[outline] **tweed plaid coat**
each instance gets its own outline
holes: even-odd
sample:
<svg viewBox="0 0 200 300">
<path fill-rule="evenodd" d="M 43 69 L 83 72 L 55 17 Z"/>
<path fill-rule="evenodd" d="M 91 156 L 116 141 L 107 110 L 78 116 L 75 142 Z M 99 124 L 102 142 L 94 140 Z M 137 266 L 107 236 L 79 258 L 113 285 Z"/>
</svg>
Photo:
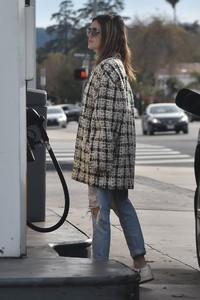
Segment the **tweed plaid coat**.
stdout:
<svg viewBox="0 0 200 300">
<path fill-rule="evenodd" d="M 94 68 L 84 91 L 83 100 L 76 140 L 74 159 L 72 174 L 72 178 L 80 182 L 97 187 L 111 189 L 129 189 L 134 187 L 135 144 L 134 102 L 133 96 L 123 64 L 120 59 L 114 58 L 108 58 L 103 61 Z"/>
</svg>

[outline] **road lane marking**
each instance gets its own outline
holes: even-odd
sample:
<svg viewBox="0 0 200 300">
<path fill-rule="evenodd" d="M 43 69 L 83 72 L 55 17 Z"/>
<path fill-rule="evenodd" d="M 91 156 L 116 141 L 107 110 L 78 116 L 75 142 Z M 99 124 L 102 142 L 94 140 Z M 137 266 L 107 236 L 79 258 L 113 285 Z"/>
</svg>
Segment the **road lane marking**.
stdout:
<svg viewBox="0 0 200 300">
<path fill-rule="evenodd" d="M 187 154 L 183 154 L 180 152 L 164 146 L 153 145 L 149 144 L 145 145 L 146 144 L 137 144 L 136 151 L 136 165 L 155 164 L 159 164 L 180 163 L 193 163 L 195 159 L 191 156 Z M 53 149 L 55 155 L 58 161 L 62 163 L 67 162 L 73 162 L 74 158 L 74 149 L 66 149 L 62 148 L 64 149 Z M 46 154 L 46 160 L 47 164 L 52 162 L 48 152 Z"/>
</svg>

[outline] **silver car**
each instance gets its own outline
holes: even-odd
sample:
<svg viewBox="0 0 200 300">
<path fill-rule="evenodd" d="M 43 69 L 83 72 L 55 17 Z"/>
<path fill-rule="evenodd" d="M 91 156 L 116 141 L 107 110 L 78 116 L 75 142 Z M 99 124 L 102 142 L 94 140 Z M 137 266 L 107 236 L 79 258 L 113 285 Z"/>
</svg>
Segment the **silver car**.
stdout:
<svg viewBox="0 0 200 300">
<path fill-rule="evenodd" d="M 65 113 L 61 107 L 56 105 L 54 106 L 47 106 L 47 126 L 59 126 L 63 128 L 66 128 L 67 122 L 67 118 Z"/>
</svg>

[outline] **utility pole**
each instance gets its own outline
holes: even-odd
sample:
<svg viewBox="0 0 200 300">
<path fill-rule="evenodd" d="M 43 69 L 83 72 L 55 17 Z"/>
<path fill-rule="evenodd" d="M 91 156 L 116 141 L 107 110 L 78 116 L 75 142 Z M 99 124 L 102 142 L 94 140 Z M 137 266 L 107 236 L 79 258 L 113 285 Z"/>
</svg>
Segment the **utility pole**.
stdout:
<svg viewBox="0 0 200 300">
<path fill-rule="evenodd" d="M 97 0 L 94 0 L 93 7 L 93 16 L 94 18 L 97 14 Z"/>
</svg>

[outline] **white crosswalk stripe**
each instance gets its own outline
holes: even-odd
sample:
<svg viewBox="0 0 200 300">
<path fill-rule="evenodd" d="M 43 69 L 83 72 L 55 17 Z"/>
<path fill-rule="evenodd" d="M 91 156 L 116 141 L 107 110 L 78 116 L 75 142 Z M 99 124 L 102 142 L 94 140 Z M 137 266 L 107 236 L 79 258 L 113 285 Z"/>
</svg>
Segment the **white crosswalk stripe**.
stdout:
<svg viewBox="0 0 200 300">
<path fill-rule="evenodd" d="M 163 146 L 151 145 L 143 144 L 139 144 L 137 145 L 136 154 L 136 164 L 138 165 L 159 164 L 180 163 L 192 163 L 195 159 L 189 155 L 180 153 L 179 151 L 176 151 L 170 148 L 167 148 Z"/>
<path fill-rule="evenodd" d="M 69 150 L 61 149 L 53 149 L 54 155 L 55 155 L 57 160 L 59 161 L 57 162 L 73 162 L 74 158 L 74 151 L 73 149 Z M 51 158 L 48 152 L 46 154 L 46 162 L 51 162 Z"/>
<path fill-rule="evenodd" d="M 160 164 L 177 163 L 193 163 L 195 158 L 191 156 L 186 154 L 183 154 L 178 151 L 162 146 L 151 145 L 145 144 L 137 144 L 136 153 L 136 165 Z M 59 163 L 72 163 L 74 158 L 74 149 L 64 150 L 66 149 L 53 149 L 55 155 Z M 46 155 L 46 162 L 49 163 L 51 162 L 51 159 L 48 153 Z"/>
</svg>

